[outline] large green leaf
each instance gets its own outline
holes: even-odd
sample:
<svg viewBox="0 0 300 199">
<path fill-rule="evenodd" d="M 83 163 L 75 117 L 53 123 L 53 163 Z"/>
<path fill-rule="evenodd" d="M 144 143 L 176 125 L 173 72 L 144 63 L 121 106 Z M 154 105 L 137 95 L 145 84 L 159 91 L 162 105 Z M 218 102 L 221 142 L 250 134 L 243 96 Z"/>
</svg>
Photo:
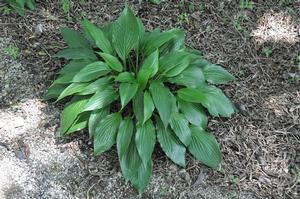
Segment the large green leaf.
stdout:
<svg viewBox="0 0 300 199">
<path fill-rule="evenodd" d="M 63 111 L 61 116 L 61 120 L 60 131 L 61 135 L 64 135 L 73 123 L 88 101 L 89 98 L 85 96 L 75 96 L 65 107 Z"/>
<path fill-rule="evenodd" d="M 168 123 L 169 123 L 173 107 L 172 98 L 174 98 L 169 90 L 160 82 L 152 82 L 149 88 L 152 96 L 153 101 L 163 123 L 164 123 L 165 127 L 167 127 Z"/>
<path fill-rule="evenodd" d="M 186 148 L 171 131 L 170 128 L 165 128 L 162 122 L 158 119 L 157 120 L 157 128 L 156 126 L 157 132 L 157 137 L 161 147 L 168 157 L 175 163 L 183 167 L 185 167 L 186 166 L 185 157 Z"/>
<path fill-rule="evenodd" d="M 163 56 L 160 60 L 160 65 L 159 70 L 164 76 L 169 77 L 173 77 L 178 75 L 184 70 L 188 67 L 191 61 L 191 58 L 187 52 L 183 51 L 176 51 Z"/>
<path fill-rule="evenodd" d="M 55 57 L 59 58 L 72 59 L 77 60 L 82 59 L 97 60 L 97 58 L 92 50 L 90 50 L 83 48 L 66 48 L 68 49 L 64 49 L 55 54 Z"/>
<path fill-rule="evenodd" d="M 111 81 L 111 78 L 108 76 L 100 78 L 95 81 L 91 83 L 88 83 L 88 84 L 83 91 L 82 91 L 76 94 L 79 95 L 87 95 L 96 93 L 98 90 L 102 90 L 106 88 L 106 87 L 110 85 Z"/>
<path fill-rule="evenodd" d="M 151 158 L 150 161 L 145 165 L 143 164 L 138 152 L 134 141 L 133 138 L 126 152 L 120 159 L 120 164 L 123 175 L 125 177 L 126 181 L 130 181 L 141 195 L 144 191 L 149 182 L 152 171 L 152 162 Z"/>
<path fill-rule="evenodd" d="M 114 24 L 113 29 L 113 45 L 117 53 L 124 63 L 130 52 L 136 44 L 138 42 L 139 36 L 139 25 L 137 20 L 134 14 L 131 9 L 126 6 L 120 17 L 118 19 Z"/>
<path fill-rule="evenodd" d="M 222 67 L 214 64 L 208 64 L 204 66 L 203 69 L 202 68 L 206 80 L 210 83 L 215 84 L 222 84 L 227 83 L 235 79 L 229 72 Z"/>
<path fill-rule="evenodd" d="M 44 97 L 45 100 L 54 99 L 52 98 L 57 98 L 61 93 L 68 85 L 69 84 L 55 84 L 51 86 L 48 90 Z"/>
<path fill-rule="evenodd" d="M 184 46 L 185 35 L 183 30 L 176 28 L 175 28 L 168 31 L 174 34 L 173 38 L 164 44 L 160 49 L 161 54 L 164 55 L 173 51 L 177 51 L 183 48 Z"/>
<path fill-rule="evenodd" d="M 68 45 L 71 48 L 82 48 L 89 49 L 91 48 L 88 43 L 85 39 L 79 32 L 69 28 L 61 28 L 60 30 L 64 40 Z"/>
<path fill-rule="evenodd" d="M 109 108 L 107 107 L 103 107 L 105 108 L 94 110 L 92 111 L 89 118 L 88 122 L 89 132 L 90 137 L 91 137 L 95 134 L 96 128 L 100 121 L 109 114 Z"/>
<path fill-rule="evenodd" d="M 138 89 L 138 84 L 136 83 L 121 83 L 119 89 L 120 96 L 121 102 L 121 107 L 122 105 L 121 109 L 123 109 L 135 95 Z"/>
<path fill-rule="evenodd" d="M 13 8 L 14 8 L 17 13 L 21 16 L 24 16 L 25 14 L 24 6 L 25 4 L 25 0 L 17 0 L 19 1 L 14 0 L 10 0 L 9 2 L 8 0 L 9 5 Z"/>
<path fill-rule="evenodd" d="M 157 49 L 156 51 L 155 51 L 146 58 L 141 67 L 141 70 L 149 70 L 150 72 L 150 78 L 154 76 L 158 71 L 159 63 L 159 53 Z"/>
<path fill-rule="evenodd" d="M 113 27 L 115 22 L 113 21 L 109 21 L 111 22 L 106 22 L 101 28 L 101 29 L 106 37 L 111 43 L 112 41 Z"/>
<path fill-rule="evenodd" d="M 70 134 L 83 129 L 87 127 L 88 121 L 90 116 L 90 112 L 86 112 L 79 114 L 77 118 L 72 125 L 67 131 L 66 134 Z"/>
<path fill-rule="evenodd" d="M 86 19 L 82 21 L 82 25 L 84 30 L 86 34 L 88 34 L 90 38 L 92 38 L 98 48 L 99 48 L 104 52 L 109 54 L 113 52 L 113 50 L 109 40 L 106 37 L 100 28 L 98 28 L 98 27 L 87 20 Z"/>
<path fill-rule="evenodd" d="M 183 115 L 178 113 L 173 113 L 171 117 L 170 125 L 173 130 L 182 143 L 186 146 L 188 146 L 191 140 L 191 132 L 189 127 L 189 123 Z"/>
<path fill-rule="evenodd" d="M 59 72 L 61 74 L 66 74 L 79 72 L 81 69 L 87 65 L 93 63 L 89 60 L 72 60 L 72 61 L 63 67 Z"/>
<path fill-rule="evenodd" d="M 207 117 L 204 110 L 199 105 L 181 100 L 178 100 L 179 104 L 180 110 L 185 116 L 190 123 L 197 126 L 201 126 L 204 129 L 206 129 L 208 121 Z"/>
<path fill-rule="evenodd" d="M 35 0 L 27 0 L 26 2 L 26 6 L 31 10 L 35 10 L 36 5 Z"/>
<path fill-rule="evenodd" d="M 151 158 L 148 163 L 145 165 L 142 163 L 140 163 L 137 172 L 137 176 L 131 180 L 132 183 L 134 187 L 138 190 L 140 196 L 143 193 L 149 183 L 152 172 L 152 168 L 153 164 Z"/>
<path fill-rule="evenodd" d="M 114 89 L 111 87 L 109 86 L 102 90 L 100 90 L 92 96 L 84 108 L 83 112 L 84 111 L 89 111 L 93 110 L 100 109 L 110 104 L 117 99 L 118 95 Z"/>
<path fill-rule="evenodd" d="M 139 71 L 137 75 L 137 81 L 139 84 L 140 90 L 144 90 L 147 84 L 151 74 L 151 71 L 146 69 L 143 69 L 139 70 Z"/>
<path fill-rule="evenodd" d="M 144 115 L 143 124 L 150 118 L 151 118 L 153 112 L 155 107 L 150 93 L 147 91 L 145 91 L 144 94 Z"/>
<path fill-rule="evenodd" d="M 184 88 L 179 90 L 178 93 L 179 98 L 183 99 L 184 101 L 196 103 L 200 103 L 205 107 L 206 107 L 211 115 L 216 116 L 230 117 L 234 112 L 234 107 L 230 100 L 227 98 L 221 90 L 213 86 L 202 85 L 201 87 L 195 88 Z"/>
<path fill-rule="evenodd" d="M 122 72 L 123 68 L 123 66 L 119 60 L 115 57 L 112 55 L 104 53 L 99 53 L 99 55 L 103 58 L 110 68 L 111 68 L 116 71 L 121 72 Z"/>
<path fill-rule="evenodd" d="M 144 89 L 149 79 L 150 78 L 152 77 L 157 73 L 159 64 L 158 59 L 158 51 L 154 51 L 153 53 L 146 58 L 142 65 L 142 66 L 137 75 L 137 79 L 139 83 L 141 88 Z"/>
<path fill-rule="evenodd" d="M 149 161 L 151 161 L 151 157 L 154 147 L 156 141 L 155 137 L 156 139 L 155 129 L 151 120 L 148 120 L 145 124 L 137 126 L 137 131 L 135 137 L 136 146 L 139 154 L 141 158 L 144 165 L 146 166 Z"/>
<path fill-rule="evenodd" d="M 112 113 L 104 118 L 104 119 L 100 121 L 96 127 L 95 134 L 93 135 L 94 137 L 94 153 L 95 155 L 99 155 L 111 148 L 114 143 L 115 143 L 116 139 L 117 131 L 119 127 L 120 123 L 122 119 L 120 113 Z"/>
<path fill-rule="evenodd" d="M 180 74 L 179 75 L 169 79 L 168 81 L 175 84 L 193 88 L 201 86 L 205 81 L 205 79 L 202 70 L 198 67 L 194 66 L 190 66 Z"/>
<path fill-rule="evenodd" d="M 146 34 L 143 42 L 142 45 L 143 52 L 146 57 L 158 49 L 163 45 L 169 41 L 173 38 L 174 38 L 175 34 L 174 34 L 171 29 L 170 31 L 162 32 L 163 33 L 156 31 L 149 33 Z"/>
<path fill-rule="evenodd" d="M 119 158 L 123 158 L 122 157 L 128 150 L 128 148 L 130 144 L 132 138 L 133 132 L 133 128 L 134 128 L 132 120 L 130 117 L 126 117 L 121 123 L 118 132 L 117 139 L 116 144 L 117 142 L 117 149 Z"/>
<path fill-rule="evenodd" d="M 191 128 L 192 136 L 192 140 L 188 148 L 192 155 L 206 165 L 213 168 L 217 168 L 219 165 L 221 161 L 221 153 L 219 147 L 219 145 L 213 135 L 209 133 L 204 131 L 201 127 L 193 126 Z"/>
<path fill-rule="evenodd" d="M 61 74 L 60 74 L 56 80 L 55 80 L 51 86 L 58 84 L 67 84 L 72 83 L 72 81 L 73 77 L 79 72 L 69 72 L 71 73 Z"/>
<path fill-rule="evenodd" d="M 111 70 L 107 65 L 106 63 L 99 61 L 97 61 L 86 66 L 79 71 L 75 76 L 72 81 L 75 82 L 86 82 L 91 81 L 101 76 L 108 74 Z"/>
<path fill-rule="evenodd" d="M 82 91 L 85 90 L 85 89 L 89 83 L 72 83 L 72 84 L 65 88 L 59 96 L 57 100 L 58 101 L 66 97 Z"/>
<path fill-rule="evenodd" d="M 138 91 L 136 95 L 134 96 L 133 101 L 133 108 L 134 116 L 136 117 L 137 121 L 138 124 L 142 124 L 144 119 L 144 109 L 143 111 L 144 105 L 144 100 L 143 98 L 144 96 L 142 91 Z"/>
<path fill-rule="evenodd" d="M 123 73 L 119 73 L 117 77 L 115 79 L 116 81 L 124 83 L 126 82 L 128 83 L 132 83 L 136 80 L 135 79 L 132 73 L 126 72 L 121 72 Z"/>
</svg>

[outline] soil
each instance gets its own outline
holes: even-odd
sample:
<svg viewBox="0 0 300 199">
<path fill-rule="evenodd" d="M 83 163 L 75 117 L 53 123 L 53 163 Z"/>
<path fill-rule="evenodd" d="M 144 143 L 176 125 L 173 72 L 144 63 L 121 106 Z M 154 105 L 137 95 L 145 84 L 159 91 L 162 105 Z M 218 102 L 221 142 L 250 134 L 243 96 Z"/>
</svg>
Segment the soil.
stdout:
<svg viewBox="0 0 300 199">
<path fill-rule="evenodd" d="M 130 5 L 145 24 L 147 29 L 179 27 L 186 31 L 186 44 L 201 51 L 207 59 L 228 69 L 238 79 L 230 84 L 221 87 L 234 102 L 239 111 L 231 119 L 217 118 L 210 118 L 209 129 L 220 142 L 223 155 L 222 167 L 221 171 L 213 171 L 194 159 L 190 154 L 187 158 L 188 166 L 184 169 L 175 165 L 165 157 L 160 148 L 155 148 L 154 161 L 154 169 L 150 185 L 141 198 L 268 198 L 300 198 L 300 94 L 299 73 L 297 57 L 300 53 L 300 2 L 283 0 L 255 0 L 253 9 L 240 8 L 239 1 L 230 0 L 178 1 L 172 0 L 156 5 L 145 2 L 129 1 Z M 91 143 L 85 130 L 69 138 L 62 139 L 56 136 L 59 126 L 59 118 L 63 104 L 55 104 L 41 100 L 43 95 L 56 76 L 56 72 L 64 65 L 63 61 L 53 58 L 54 53 L 66 46 L 59 32 L 59 27 L 64 26 L 80 29 L 79 20 L 85 17 L 100 25 L 107 21 L 115 19 L 124 7 L 124 2 L 120 0 L 99 0 L 73 1 L 70 12 L 65 14 L 59 0 L 37 1 L 37 10 L 33 12 L 28 11 L 25 17 L 21 17 L 14 13 L 4 13 L 5 4 L 0 2 L 0 183 L 0 198 L 139 198 L 138 194 L 130 185 L 125 183 L 120 170 L 116 150 L 113 149 L 99 157 L 93 157 Z M 7 52 L 7 46 L 16 45 L 21 50 L 16 59 Z"/>
</svg>

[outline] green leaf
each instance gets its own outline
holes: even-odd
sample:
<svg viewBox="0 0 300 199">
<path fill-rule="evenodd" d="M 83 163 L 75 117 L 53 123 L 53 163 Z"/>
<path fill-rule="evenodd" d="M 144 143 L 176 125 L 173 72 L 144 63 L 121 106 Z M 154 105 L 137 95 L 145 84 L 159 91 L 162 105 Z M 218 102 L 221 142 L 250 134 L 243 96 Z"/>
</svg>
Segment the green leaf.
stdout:
<svg viewBox="0 0 300 199">
<path fill-rule="evenodd" d="M 131 9 L 126 6 L 124 10 L 121 15 L 115 23 L 113 27 L 113 45 L 118 55 L 122 60 L 124 63 L 131 50 L 133 49 L 137 42 L 139 38 L 139 25 L 137 20 L 134 14 Z"/>
<path fill-rule="evenodd" d="M 173 38 L 164 44 L 160 49 L 161 54 L 164 55 L 173 51 L 177 51 L 183 48 L 184 48 L 184 46 L 185 34 L 183 30 L 176 28 L 175 28 L 168 31 L 174 34 Z"/>
<path fill-rule="evenodd" d="M 73 77 L 79 72 L 69 72 L 71 73 L 63 74 L 59 75 L 57 79 L 55 80 L 51 86 L 58 84 L 67 84 L 72 83 L 72 81 Z"/>
<path fill-rule="evenodd" d="M 157 73 L 158 69 L 158 64 L 159 66 L 158 59 L 158 51 L 155 51 L 145 59 L 144 64 L 143 62 L 142 66 L 137 75 L 137 80 L 139 83 L 141 88 L 144 89 L 149 79 L 150 78 L 154 76 Z"/>
<path fill-rule="evenodd" d="M 153 151 L 156 140 L 155 137 L 156 139 L 155 129 L 151 120 L 149 120 L 143 125 L 138 125 L 137 127 L 137 131 L 135 137 L 136 146 L 139 154 L 141 158 L 144 165 L 146 166 L 149 161 L 151 160 L 151 156 Z"/>
<path fill-rule="evenodd" d="M 96 128 L 94 136 L 94 153 L 95 155 L 99 155 L 111 148 L 113 144 L 114 144 L 116 140 L 117 130 L 119 127 L 120 123 L 122 119 L 120 113 L 112 113 L 99 122 Z"/>
<path fill-rule="evenodd" d="M 136 83 L 121 83 L 119 89 L 120 96 L 121 102 L 121 107 L 122 105 L 121 109 L 123 109 L 135 95 L 138 89 L 138 84 Z"/>
<path fill-rule="evenodd" d="M 154 52 L 154 51 L 158 49 L 163 45 L 172 39 L 175 35 L 175 34 L 170 31 L 162 32 L 163 33 L 159 32 L 155 31 L 157 32 L 152 32 L 147 34 L 144 39 L 144 41 L 142 45 L 144 55 L 147 56 Z"/>
<path fill-rule="evenodd" d="M 133 101 L 133 108 L 134 116 L 136 117 L 137 121 L 138 124 L 142 124 L 144 119 L 144 109 L 143 111 L 144 107 L 144 101 L 143 96 L 144 96 L 142 91 L 138 91 L 136 95 L 134 96 Z"/>
<path fill-rule="evenodd" d="M 157 137 L 159 142 L 162 149 L 169 158 L 175 163 L 183 167 L 187 166 L 186 165 L 185 158 L 185 154 L 186 150 L 185 147 L 171 131 L 170 128 L 165 128 L 162 122 L 158 119 L 157 122 L 157 128 L 156 126 L 157 132 Z"/>
<path fill-rule="evenodd" d="M 190 65 L 191 59 L 187 53 L 188 52 L 182 51 L 175 51 L 175 52 L 167 54 L 160 59 L 160 66 L 159 70 L 164 76 L 169 77 L 173 77 L 178 75 Z"/>
<path fill-rule="evenodd" d="M 146 58 L 141 67 L 141 70 L 148 70 L 152 73 L 150 73 L 150 78 L 154 76 L 158 71 L 159 63 L 159 54 L 157 49 L 156 51 L 155 51 Z"/>
<path fill-rule="evenodd" d="M 25 14 L 24 6 L 25 4 L 25 0 L 18 0 L 20 1 L 13 0 L 15 1 L 11 0 L 7 2 L 9 3 L 9 5 L 13 8 L 14 8 L 17 13 L 21 16 L 24 16 Z"/>
<path fill-rule="evenodd" d="M 215 84 L 224 84 L 229 82 L 230 81 L 235 80 L 234 76 L 233 76 L 226 70 L 220 66 L 213 64 L 208 64 L 204 66 L 202 70 L 206 80 L 210 83 Z"/>
<path fill-rule="evenodd" d="M 193 88 L 201 86 L 204 82 L 205 84 L 205 79 L 202 71 L 199 67 L 193 66 L 192 66 L 186 69 L 180 74 L 179 75 L 169 79 L 168 81 L 175 84 Z"/>
<path fill-rule="evenodd" d="M 73 94 L 78 93 L 84 90 L 85 90 L 85 89 L 89 83 L 73 83 L 71 84 L 62 91 L 62 93 L 61 93 L 56 101 L 58 101 L 64 98 Z"/>
<path fill-rule="evenodd" d="M 48 90 L 44 97 L 45 100 L 54 99 L 52 98 L 57 98 L 61 93 L 68 85 L 69 84 L 55 84 L 51 86 Z"/>
<path fill-rule="evenodd" d="M 142 162 L 137 150 L 134 140 L 132 140 L 128 148 L 128 150 L 120 159 L 120 164 L 123 175 L 125 177 L 126 181 L 130 180 L 134 187 L 137 189 L 140 194 L 143 193 L 149 182 L 152 171 L 152 160 L 150 160 L 145 166 Z"/>
<path fill-rule="evenodd" d="M 111 21 L 113 22 L 106 22 L 101 28 L 101 29 L 106 37 L 111 43 L 112 41 L 112 35 L 113 27 L 115 22 Z"/>
<path fill-rule="evenodd" d="M 178 113 L 173 113 L 171 117 L 170 125 L 173 130 L 182 143 L 186 146 L 187 146 L 190 144 L 191 140 L 191 132 L 189 127 L 189 123 L 183 115 Z"/>
<path fill-rule="evenodd" d="M 230 100 L 225 96 L 221 90 L 215 87 L 211 86 L 203 85 L 203 86 L 196 88 L 184 88 L 179 90 L 178 93 L 179 98 L 183 99 L 184 101 L 196 103 L 200 103 L 205 107 L 206 107 L 211 115 L 216 116 L 230 117 L 234 112 L 234 107 Z"/>
<path fill-rule="evenodd" d="M 111 70 L 106 64 L 106 63 L 99 61 L 97 61 L 86 66 L 79 71 L 78 74 L 76 74 L 72 81 L 75 82 L 86 82 L 91 81 L 101 76 L 103 76 L 111 72 Z"/>
<path fill-rule="evenodd" d="M 101 109 L 93 110 L 90 114 L 90 116 L 88 122 L 89 132 L 89 136 L 91 137 L 95 134 L 96 128 L 100 121 L 106 117 L 109 113 L 109 108 L 107 107 L 105 107 Z"/>
<path fill-rule="evenodd" d="M 72 125 L 68 130 L 66 133 L 66 134 L 70 134 L 83 129 L 87 127 L 88 121 L 90 116 L 90 112 L 85 112 L 81 114 L 79 114 L 79 115 Z"/>
<path fill-rule="evenodd" d="M 86 19 L 82 21 L 82 25 L 85 32 L 88 34 L 90 38 L 92 38 L 98 48 L 99 48 L 104 52 L 110 54 L 114 51 L 113 50 L 109 40 L 106 37 L 100 28 L 98 28 L 98 27 L 87 20 Z"/>
<path fill-rule="evenodd" d="M 193 126 L 191 128 L 192 136 L 192 140 L 188 148 L 192 155 L 202 162 L 204 164 L 210 167 L 214 168 L 218 168 L 219 165 L 221 161 L 221 153 L 219 147 L 219 145 L 213 135 L 209 133 L 204 131 L 201 127 Z"/>
<path fill-rule="evenodd" d="M 135 79 L 134 78 L 133 74 L 128 72 L 121 72 L 123 73 L 119 73 L 117 77 L 115 79 L 116 81 L 124 83 L 133 83 Z"/>
<path fill-rule="evenodd" d="M 138 190 L 140 196 L 143 193 L 149 183 L 152 172 L 152 167 L 153 165 L 152 160 L 149 160 L 149 161 L 146 166 L 142 163 L 140 163 L 137 172 L 137 177 L 132 179 L 131 181 L 134 187 Z"/>
<path fill-rule="evenodd" d="M 180 110 L 185 116 L 190 123 L 197 126 L 201 126 L 204 130 L 207 126 L 208 120 L 206 115 L 204 111 L 200 106 L 200 105 L 195 104 L 183 101 L 184 100 L 178 100 L 179 104 Z"/>
<path fill-rule="evenodd" d="M 149 88 L 152 96 L 153 101 L 163 123 L 164 123 L 165 127 L 167 127 L 170 120 L 171 115 L 173 107 L 173 103 L 172 103 L 171 99 L 174 98 L 171 94 L 171 93 L 162 83 L 158 82 L 152 82 Z"/>
<path fill-rule="evenodd" d="M 118 95 L 114 89 L 111 87 L 109 86 L 102 90 L 100 90 L 92 96 L 84 108 L 83 112 L 84 111 L 89 111 L 93 110 L 100 109 L 110 104 L 117 99 Z"/>
<path fill-rule="evenodd" d="M 88 50 L 83 48 L 66 48 L 68 49 L 64 49 L 55 54 L 55 57 L 59 58 L 72 59 L 76 60 L 83 59 L 97 60 L 97 58 L 93 52 L 92 50 Z"/>
<path fill-rule="evenodd" d="M 35 10 L 36 4 L 34 0 L 27 0 L 26 2 L 26 6 L 31 10 Z"/>
<path fill-rule="evenodd" d="M 110 85 L 111 81 L 111 77 L 108 76 L 100 78 L 95 81 L 91 83 L 88 83 L 88 84 L 84 90 L 76 94 L 79 95 L 87 95 L 96 93 L 98 90 L 102 90 L 106 88 L 106 87 Z"/>
<path fill-rule="evenodd" d="M 144 90 L 147 84 L 151 74 L 151 71 L 146 69 L 143 69 L 139 70 L 139 71 L 137 75 L 137 82 L 138 82 L 140 86 L 140 90 Z"/>
<path fill-rule="evenodd" d="M 84 107 L 88 101 L 89 98 L 84 96 L 75 96 L 71 101 L 71 102 L 66 105 L 62 113 L 61 120 L 60 131 L 61 135 L 64 135 L 68 130 Z"/>
<path fill-rule="evenodd" d="M 115 57 L 109 54 L 103 53 L 99 53 L 99 54 L 104 60 L 108 65 L 111 68 L 116 71 L 121 72 L 122 72 L 123 68 L 123 66 L 119 60 Z"/>
<path fill-rule="evenodd" d="M 85 39 L 79 32 L 69 28 L 61 28 L 60 30 L 64 40 L 68 45 L 71 48 L 82 48 L 89 49 L 91 48 L 87 41 Z"/>
<path fill-rule="evenodd" d="M 130 117 L 126 117 L 121 123 L 119 129 L 117 137 L 117 149 L 119 158 L 123 158 L 122 157 L 128 150 L 128 148 L 130 144 L 133 133 L 133 128 L 134 128 L 132 120 Z"/>
<path fill-rule="evenodd" d="M 144 94 L 144 115 L 143 124 L 150 118 L 151 118 L 153 112 L 155 107 L 154 106 L 154 105 L 151 95 L 148 91 L 145 91 Z"/>
<path fill-rule="evenodd" d="M 79 72 L 81 69 L 87 65 L 93 63 L 89 60 L 71 60 L 69 64 L 65 65 L 59 72 L 61 74 L 66 74 Z"/>
</svg>

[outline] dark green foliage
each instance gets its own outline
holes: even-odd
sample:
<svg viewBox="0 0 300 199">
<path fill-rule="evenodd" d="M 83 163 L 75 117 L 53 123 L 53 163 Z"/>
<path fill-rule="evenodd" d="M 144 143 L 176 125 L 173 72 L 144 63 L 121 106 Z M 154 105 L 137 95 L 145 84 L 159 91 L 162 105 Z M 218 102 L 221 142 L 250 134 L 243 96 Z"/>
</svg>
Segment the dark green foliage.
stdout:
<svg viewBox="0 0 300 199">
<path fill-rule="evenodd" d="M 163 32 L 157 29 L 152 32 L 145 32 L 143 24 L 127 6 L 120 17 L 114 22 L 100 28 L 86 20 L 82 22 L 84 34 L 63 27 L 62 34 L 69 47 L 57 53 L 56 56 L 71 61 L 60 72 L 58 77 L 49 89 L 45 98 L 70 99 L 62 114 L 61 125 L 61 135 L 66 135 L 85 128 L 89 128 L 89 133 L 94 142 L 94 155 L 99 155 L 108 150 L 116 143 L 121 168 L 126 181 L 130 181 L 141 194 L 149 182 L 152 170 L 152 154 L 157 140 L 165 153 L 173 162 L 183 167 L 186 165 L 185 156 L 187 150 L 203 163 L 213 168 L 217 168 L 222 160 L 219 146 L 213 135 L 207 132 L 207 118 L 205 109 L 213 116 L 229 117 L 235 112 L 232 104 L 222 91 L 213 85 L 227 83 L 235 78 L 221 66 L 210 63 L 202 58 L 197 51 L 186 48 L 184 44 L 184 32 L 178 29 L 173 29 Z"/>
<path fill-rule="evenodd" d="M 19 15 L 24 16 L 25 14 L 25 7 L 31 10 L 35 10 L 36 5 L 35 0 L 5 0 Z"/>
</svg>

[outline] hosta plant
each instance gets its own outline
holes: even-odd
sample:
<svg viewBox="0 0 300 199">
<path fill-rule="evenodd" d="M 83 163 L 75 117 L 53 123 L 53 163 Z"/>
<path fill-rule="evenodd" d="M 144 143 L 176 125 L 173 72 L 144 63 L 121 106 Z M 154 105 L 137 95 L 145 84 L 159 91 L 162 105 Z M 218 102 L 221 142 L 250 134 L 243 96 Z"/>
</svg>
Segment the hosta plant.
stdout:
<svg viewBox="0 0 300 199">
<path fill-rule="evenodd" d="M 5 0 L 19 15 L 24 16 L 25 14 L 25 7 L 29 8 L 31 10 L 35 10 L 35 0 Z"/>
<path fill-rule="evenodd" d="M 207 126 L 206 111 L 213 116 L 229 117 L 234 111 L 232 103 L 215 84 L 223 84 L 235 78 L 223 68 L 207 61 L 195 50 L 187 48 L 184 44 L 184 32 L 180 29 L 145 31 L 142 21 L 126 6 L 120 17 L 116 21 L 108 23 L 101 27 L 98 27 L 87 20 L 82 21 L 83 34 L 71 29 L 63 28 L 61 30 L 64 39 L 69 47 L 56 53 L 56 57 L 69 60 L 68 64 L 61 69 L 58 77 L 49 89 L 46 98 L 55 98 L 59 101 L 64 99 L 69 101 L 62 112 L 60 129 L 61 135 L 68 135 L 88 127 L 89 134 L 93 141 L 95 155 L 99 155 L 108 150 L 116 143 L 121 170 L 126 181 L 130 181 L 141 194 L 149 182 L 152 170 L 152 154 L 157 141 L 165 153 L 173 162 L 182 167 L 186 166 L 185 154 L 187 149 L 196 158 L 209 167 L 218 168 L 221 158 L 219 146 L 213 135 L 205 130 Z"/>
</svg>

